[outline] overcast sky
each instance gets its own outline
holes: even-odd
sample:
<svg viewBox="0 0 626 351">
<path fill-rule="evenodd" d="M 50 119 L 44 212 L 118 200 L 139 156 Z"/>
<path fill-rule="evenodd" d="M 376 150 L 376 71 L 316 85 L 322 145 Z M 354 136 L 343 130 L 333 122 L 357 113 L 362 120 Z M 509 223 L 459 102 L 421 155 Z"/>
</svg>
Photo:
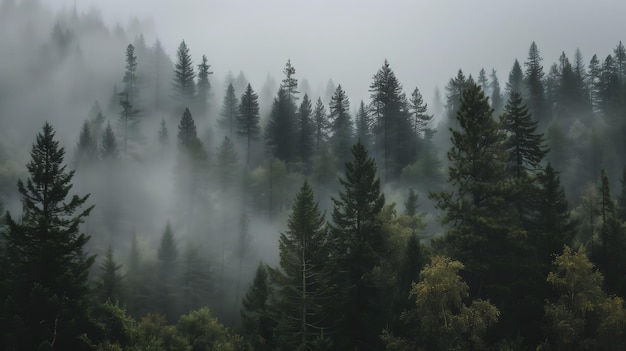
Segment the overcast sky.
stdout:
<svg viewBox="0 0 626 351">
<path fill-rule="evenodd" d="M 429 101 L 435 86 L 443 87 L 459 68 L 475 76 L 483 65 L 488 70 L 495 68 L 503 86 L 514 59 L 525 60 L 530 43 L 535 40 L 544 58 L 545 72 L 563 50 L 571 59 L 579 46 L 587 63 L 594 52 L 603 57 L 610 52 L 619 40 L 626 40 L 626 1 L 608 0 L 582 1 L 548 0 L 505 1 L 501 0 L 442 0 L 438 1 L 406 0 L 310 0 L 41 0 L 57 9 L 76 5 L 79 13 L 98 6 L 107 24 L 126 23 L 131 16 L 153 20 L 155 31 L 172 57 L 180 40 L 185 39 L 196 62 L 205 53 L 216 74 L 223 76 L 231 69 L 236 75 L 241 69 L 259 91 L 268 72 L 279 80 L 286 60 L 290 58 L 297 71 L 297 78 L 307 77 L 313 90 L 332 79 L 346 90 L 354 109 L 360 98 L 367 98 L 371 77 L 387 58 L 407 92 L 418 86 Z"/>
</svg>

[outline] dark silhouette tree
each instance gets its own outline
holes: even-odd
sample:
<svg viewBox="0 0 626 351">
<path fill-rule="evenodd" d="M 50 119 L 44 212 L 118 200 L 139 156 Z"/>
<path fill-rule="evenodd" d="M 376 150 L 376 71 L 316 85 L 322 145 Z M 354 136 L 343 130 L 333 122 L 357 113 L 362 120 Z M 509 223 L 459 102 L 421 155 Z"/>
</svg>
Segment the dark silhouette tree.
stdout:
<svg viewBox="0 0 626 351">
<path fill-rule="evenodd" d="M 220 115 L 221 117 L 218 121 L 219 127 L 225 132 L 228 137 L 233 138 L 237 130 L 237 117 L 239 113 L 238 108 L 238 100 L 235 94 L 235 90 L 231 82 L 228 86 L 224 98 Z"/>
<path fill-rule="evenodd" d="M 241 97 L 239 107 L 239 112 L 236 119 L 237 125 L 237 135 L 246 139 L 246 166 L 250 167 L 250 158 L 252 142 L 258 139 L 260 133 L 260 129 L 259 120 L 260 122 L 258 96 L 249 83 L 245 91 Z"/>
</svg>

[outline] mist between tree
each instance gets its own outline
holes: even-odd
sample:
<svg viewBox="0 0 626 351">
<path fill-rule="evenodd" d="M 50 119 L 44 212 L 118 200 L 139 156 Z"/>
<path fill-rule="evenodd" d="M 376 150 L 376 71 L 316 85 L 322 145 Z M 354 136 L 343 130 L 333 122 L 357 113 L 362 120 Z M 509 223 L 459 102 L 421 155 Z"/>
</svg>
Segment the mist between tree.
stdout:
<svg viewBox="0 0 626 351">
<path fill-rule="evenodd" d="M 594 54 L 587 65 L 578 49 L 571 62 L 564 52 L 545 74 L 538 45 L 533 41 L 523 64 L 516 59 L 502 88 L 495 70 L 477 72 L 476 78 L 460 69 L 428 105 L 418 87 L 404 87 L 385 58 L 371 73 L 368 101 L 352 101 L 340 82 L 329 81 L 315 90 L 287 57 L 282 72 L 270 72 L 262 84 L 211 65 L 210 53 L 194 53 L 183 39 L 171 58 L 158 40 L 147 44 L 141 22 L 128 27 L 107 28 L 95 14 L 51 13 L 37 2 L 4 0 L 0 8 L 0 78 L 0 205 L 9 210 L 1 248 L 7 270 L 0 275 L 0 289 L 7 289 L 0 321 L 7 328 L 1 340 L 9 348 L 144 349 L 152 340 L 171 349 L 198 349 L 222 342 L 231 349 L 288 350 L 460 349 L 512 349 L 518 346 L 563 349 L 600 342 L 612 349 L 623 341 L 625 283 L 624 274 L 626 199 L 624 98 L 626 90 L 626 50 L 621 42 L 603 61 Z M 585 307 L 567 297 L 575 292 L 587 297 Z M 609 191 L 621 176 L 621 193 Z M 25 32 L 19 42 L 9 31 Z M 564 282 L 571 278 L 583 283 L 573 286 Z M 208 344 L 194 344 L 203 334 Z"/>
</svg>

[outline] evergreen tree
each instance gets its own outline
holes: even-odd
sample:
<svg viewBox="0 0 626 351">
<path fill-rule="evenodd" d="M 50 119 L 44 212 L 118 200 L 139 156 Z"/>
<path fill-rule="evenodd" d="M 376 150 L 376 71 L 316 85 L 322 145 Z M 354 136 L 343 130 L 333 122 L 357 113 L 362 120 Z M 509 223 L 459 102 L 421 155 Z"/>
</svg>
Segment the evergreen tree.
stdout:
<svg viewBox="0 0 626 351">
<path fill-rule="evenodd" d="M 201 64 L 198 65 L 198 72 L 197 93 L 196 98 L 198 103 L 199 111 L 204 117 L 207 113 L 208 100 L 210 96 L 211 92 L 211 85 L 209 79 L 209 75 L 214 74 L 210 70 L 210 66 L 206 57 L 206 55 L 203 55 Z"/>
<path fill-rule="evenodd" d="M 241 97 L 240 101 L 239 110 L 236 121 L 237 123 L 237 135 L 246 138 L 246 166 L 250 167 L 250 157 L 252 140 L 253 141 L 257 140 L 260 133 L 259 116 L 259 110 L 258 95 L 255 93 L 250 84 L 248 84 L 246 90 Z"/>
<path fill-rule="evenodd" d="M 77 167 L 81 166 L 87 166 L 97 160 L 98 156 L 98 152 L 97 143 L 92 133 L 89 122 L 86 119 L 82 127 L 77 146 L 75 156 L 75 163 Z"/>
<path fill-rule="evenodd" d="M 465 263 L 468 283 L 472 290 L 472 296 L 481 298 L 488 297 L 500 308 L 509 307 L 503 310 L 504 320 L 500 327 L 514 333 L 516 326 L 513 317 L 526 311 L 509 302 L 513 299 L 521 298 L 525 295 L 511 295 L 511 289 L 519 289 L 525 292 L 529 287 L 517 283 L 526 282 L 519 277 L 530 273 L 523 269 L 527 255 L 520 240 L 526 235 L 522 229 L 516 209 L 507 205 L 514 189 L 513 183 L 507 177 L 504 144 L 505 136 L 492 116 L 493 111 L 483 93 L 477 85 L 471 85 L 463 94 L 461 107 L 457 115 L 461 129 L 452 131 L 452 140 L 453 146 L 447 154 L 450 161 L 449 181 L 453 189 L 431 194 L 431 198 L 436 201 L 437 207 L 445 211 L 441 222 L 450 226 L 447 235 L 433 243 L 435 249 Z"/>
<path fill-rule="evenodd" d="M 356 136 L 357 142 L 362 143 L 368 150 L 371 145 L 371 120 L 367 109 L 366 108 L 365 103 L 361 100 L 357 114 L 355 118 L 356 130 Z"/>
<path fill-rule="evenodd" d="M 618 44 L 613 51 L 615 60 L 616 71 L 621 82 L 623 82 L 626 77 L 626 49 L 621 40 Z"/>
<path fill-rule="evenodd" d="M 177 271 L 178 257 L 179 252 L 177 246 L 170 223 L 168 221 L 162 235 L 160 240 L 160 244 L 157 251 L 157 258 L 159 262 L 158 271 L 158 281 L 156 295 L 156 306 L 159 312 L 163 313 L 169 321 L 175 321 L 177 317 L 176 299 L 178 283 L 174 280 Z"/>
<path fill-rule="evenodd" d="M 132 44 L 128 44 L 126 51 L 126 64 L 125 68 L 126 70 L 123 78 L 124 88 L 123 92 L 128 102 L 132 106 L 137 106 L 137 102 L 139 101 L 138 91 L 137 70 L 137 57 L 135 54 L 135 48 Z"/>
<path fill-rule="evenodd" d="M 194 98 L 196 92 L 195 79 L 196 75 L 188 48 L 184 40 L 180 44 L 177 51 L 177 60 L 175 64 L 174 73 L 173 90 L 174 88 L 174 96 L 181 105 L 188 108 Z"/>
<path fill-rule="evenodd" d="M 324 317 L 320 307 L 331 296 L 324 296 L 329 291 L 324 289 L 326 285 L 325 279 L 324 265 L 328 256 L 328 237 L 324 215 L 319 211 L 318 206 L 314 201 L 314 193 L 306 181 L 295 198 L 291 214 L 288 220 L 288 229 L 286 233 L 281 233 L 279 242 L 280 262 L 280 268 L 269 270 L 277 290 L 278 299 L 279 319 L 277 327 L 277 340 L 279 349 L 290 350 L 306 350 L 311 348 L 311 343 L 329 323 Z"/>
<path fill-rule="evenodd" d="M 334 238 L 331 252 L 333 279 L 332 284 L 337 284 L 338 290 L 333 311 L 339 314 L 336 319 L 340 323 L 335 330 L 335 346 L 339 349 L 346 350 L 359 349 L 366 350 L 379 348 L 380 341 L 377 336 L 382 327 L 383 322 L 380 316 L 379 305 L 377 301 L 378 289 L 372 277 L 372 270 L 379 264 L 386 245 L 386 240 L 379 215 L 386 200 L 380 189 L 380 180 L 376 175 L 376 165 L 361 143 L 357 143 L 352 149 L 353 161 L 346 163 L 345 178 L 339 178 L 343 188 L 338 197 L 333 199 L 334 206 L 332 216 L 331 234 Z"/>
<path fill-rule="evenodd" d="M 330 113 L 329 118 L 331 124 L 332 136 L 330 137 L 330 141 L 334 155 L 340 163 L 346 162 L 349 157 L 349 152 L 353 137 L 353 130 L 351 118 L 349 114 L 349 100 L 341 86 L 339 84 L 329 104 Z"/>
<path fill-rule="evenodd" d="M 509 168 L 515 178 L 520 179 L 524 176 L 527 171 L 535 172 L 548 151 L 544 145 L 543 134 L 536 134 L 537 122 L 533 121 L 527 107 L 523 104 L 521 94 L 514 92 L 510 94 L 504 113 L 500 119 L 502 128 L 508 136 L 504 146 L 507 153 L 507 160 Z"/>
<path fill-rule="evenodd" d="M 477 83 L 485 93 L 486 95 L 490 95 L 488 93 L 490 86 L 487 77 L 486 72 L 484 68 L 481 68 L 477 79 Z"/>
<path fill-rule="evenodd" d="M 490 86 L 491 90 L 491 104 L 495 115 L 499 115 L 502 111 L 504 103 L 500 87 L 499 81 L 497 77 L 495 69 L 492 69 L 491 76 L 490 74 L 491 82 Z"/>
<path fill-rule="evenodd" d="M 618 197 L 617 210 L 617 216 L 620 221 L 625 222 L 626 222 L 626 165 L 625 165 L 622 173 L 622 177 L 620 181 L 621 185 L 621 189 L 620 194 Z"/>
<path fill-rule="evenodd" d="M 183 274 L 182 293 L 184 300 L 184 311 L 188 313 L 201 308 L 206 305 L 215 289 L 212 277 L 210 265 L 204 257 L 202 257 L 197 248 L 190 243 L 187 247 L 183 255 L 181 262 Z"/>
<path fill-rule="evenodd" d="M 241 317 L 243 334 L 246 336 L 254 350 L 265 351 L 273 350 L 273 336 L 275 323 L 273 314 L 271 314 L 273 306 L 270 306 L 271 287 L 269 280 L 266 265 L 259 263 L 253 280 L 242 302 Z"/>
<path fill-rule="evenodd" d="M 512 68 L 509 74 L 505 89 L 506 92 L 509 96 L 513 92 L 517 92 L 521 94 L 525 93 L 523 86 L 524 80 L 523 82 L 524 76 L 521 67 L 517 59 L 516 59 Z"/>
<path fill-rule="evenodd" d="M 159 144 L 163 147 L 167 145 L 169 140 L 168 131 L 166 124 L 165 119 L 163 118 L 160 124 L 160 128 L 158 134 L 158 138 Z"/>
<path fill-rule="evenodd" d="M 312 155 L 314 146 L 314 126 L 312 118 L 312 104 L 307 93 L 303 97 L 301 104 L 298 110 L 299 125 L 298 126 L 298 154 L 299 158 L 304 165 L 304 169 L 307 174 L 310 172 Z"/>
<path fill-rule="evenodd" d="M 114 259 L 112 247 L 109 245 L 103 261 L 100 266 L 101 271 L 98 289 L 98 299 L 102 302 L 112 301 L 110 302 L 119 301 L 122 297 L 122 282 L 123 276 L 120 275 L 119 271 L 123 265 L 117 263 Z"/>
<path fill-rule="evenodd" d="M 589 62 L 588 71 L 587 83 L 589 87 L 589 98 L 591 102 L 594 113 L 600 111 L 601 106 L 600 87 L 601 69 L 600 62 L 595 54 L 594 54 Z"/>
<path fill-rule="evenodd" d="M 270 116 L 264 131 L 265 135 L 266 145 L 269 153 L 280 160 L 288 163 L 294 161 L 296 154 L 295 150 L 296 142 L 295 134 L 296 126 L 293 118 L 295 115 L 295 106 L 291 101 L 288 95 L 288 91 L 282 88 L 278 92 L 277 96 L 274 100 Z"/>
<path fill-rule="evenodd" d="M 232 82 L 228 86 L 225 94 L 221 111 L 220 115 L 221 117 L 218 121 L 219 127 L 223 129 L 227 136 L 231 138 L 235 135 L 237 127 L 238 106 L 238 102 Z"/>
<path fill-rule="evenodd" d="M 324 104 L 320 98 L 318 98 L 314 110 L 313 115 L 313 119 L 315 126 L 315 135 L 316 151 L 319 151 L 320 147 L 320 144 L 326 140 L 328 136 L 328 131 L 330 128 L 330 123 L 328 120 Z"/>
<path fill-rule="evenodd" d="M 295 89 L 297 89 L 298 85 L 297 79 L 292 76 L 296 73 L 295 67 L 291 64 L 290 60 L 288 60 L 283 71 L 285 77 L 282 81 L 281 85 L 281 89 L 285 90 L 287 94 L 287 98 L 290 104 L 294 104 L 298 100 L 297 95 L 299 92 Z"/>
<path fill-rule="evenodd" d="M 8 277 L 8 296 L 4 302 L 11 306 L 3 312 L 10 314 L 12 322 L 2 326 L 2 345 L 7 349 L 33 350 L 38 349 L 85 349 L 79 341 L 79 337 L 84 331 L 86 306 L 89 289 L 87 281 L 89 270 L 96 257 L 86 254 L 84 247 L 90 238 L 79 231 L 79 226 L 94 206 L 85 206 L 89 196 L 68 195 L 71 190 L 74 171 L 67 171 L 63 162 L 65 153 L 56 140 L 53 128 L 46 122 L 31 149 L 31 159 L 27 166 L 29 176 L 25 183 L 19 180 L 17 186 L 21 196 L 23 212 L 20 221 L 16 222 L 9 213 L 6 217 L 6 230 L 3 234 L 7 266 L 3 267 Z"/>
<path fill-rule="evenodd" d="M 197 136 L 197 133 L 195 123 L 189 109 L 185 109 L 180 121 L 177 134 L 179 150 L 187 157 L 188 157 L 192 160 L 206 160 L 206 155 L 202 143 Z"/>
<path fill-rule="evenodd" d="M 426 139 L 428 135 L 432 135 L 432 130 L 428 126 L 429 121 L 434 117 L 431 115 L 427 114 L 428 108 L 426 103 L 424 103 L 422 96 L 417 87 L 416 87 L 411 95 L 409 102 L 409 110 L 412 116 L 412 128 L 414 136 L 413 149 L 413 162 L 417 159 L 418 152 L 417 147 L 417 143 L 419 139 Z"/>
<path fill-rule="evenodd" d="M 526 71 L 524 77 L 524 81 L 528 98 L 528 106 L 531 113 L 539 123 L 545 126 L 548 121 L 548 115 L 547 106 L 545 98 L 544 75 L 543 68 L 541 61 L 540 53 L 535 42 L 533 41 L 529 49 L 528 59 L 524 64 L 526 67 Z"/>
<path fill-rule="evenodd" d="M 107 123 L 107 127 L 103 133 L 100 145 L 100 158 L 103 160 L 111 160 L 116 158 L 118 153 L 117 141 L 109 122 Z"/>
<path fill-rule="evenodd" d="M 217 181 L 221 190 L 226 193 L 233 190 L 233 188 L 238 182 L 237 176 L 238 174 L 238 156 L 233 143 L 228 137 L 224 137 L 223 141 L 220 145 L 217 151 L 217 165 L 216 169 L 217 175 Z"/>
</svg>

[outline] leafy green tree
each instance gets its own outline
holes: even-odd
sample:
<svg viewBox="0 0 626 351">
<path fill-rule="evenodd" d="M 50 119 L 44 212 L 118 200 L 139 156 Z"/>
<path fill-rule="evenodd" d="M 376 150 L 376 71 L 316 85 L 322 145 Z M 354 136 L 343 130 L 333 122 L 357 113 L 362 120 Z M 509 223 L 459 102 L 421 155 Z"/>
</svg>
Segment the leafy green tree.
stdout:
<svg viewBox="0 0 626 351">
<path fill-rule="evenodd" d="M 188 48 L 184 40 L 179 45 L 176 55 L 177 59 L 175 64 L 173 86 L 174 92 L 174 96 L 183 107 L 189 107 L 195 97 L 196 91 L 195 79 L 196 75 Z"/>
<path fill-rule="evenodd" d="M 626 321 L 626 315 L 623 305 L 623 299 L 619 297 L 607 297 L 601 287 L 603 283 L 603 278 L 601 274 L 593 269 L 593 265 L 586 256 L 584 245 L 575 251 L 565 246 L 563 253 L 555 258 L 553 271 L 549 273 L 547 280 L 558 295 L 556 299 L 548 302 L 545 307 L 545 317 L 548 330 L 548 343 L 552 345 L 555 350 L 588 350 L 592 349 L 609 350 L 618 350 L 626 340 L 626 334 L 623 330 L 623 326 Z"/>
<path fill-rule="evenodd" d="M 257 140 L 260 133 L 259 116 L 259 109 L 258 96 L 249 83 L 240 100 L 239 113 L 236 120 L 237 124 L 237 135 L 246 138 L 247 147 L 246 150 L 246 166 L 250 168 L 250 162 L 251 146 L 253 141 Z"/>
<path fill-rule="evenodd" d="M 314 146 L 314 126 L 312 118 L 312 104 L 307 93 L 303 97 L 301 104 L 298 110 L 298 116 L 299 120 L 298 127 L 298 155 L 301 162 L 303 162 L 305 171 L 307 174 L 310 172 L 312 155 Z"/>
<path fill-rule="evenodd" d="M 176 327 L 172 325 L 168 325 L 167 321 L 163 315 L 153 313 L 149 313 L 141 318 L 137 326 L 136 339 L 135 345 L 137 345 L 139 350 L 164 351 L 191 351 L 191 346 L 188 339 L 178 331 Z"/>
<path fill-rule="evenodd" d="M 2 345 L 8 349 L 34 350 L 42 347 L 52 349 L 84 349 L 77 339 L 83 332 L 89 289 L 87 280 L 89 270 L 96 257 L 86 254 L 85 247 L 90 237 L 80 233 L 79 226 L 94 206 L 86 206 L 89 196 L 68 195 L 71 190 L 74 171 L 68 171 L 63 163 L 65 152 L 55 139 L 55 132 L 50 124 L 45 123 L 31 150 L 31 159 L 27 166 L 29 176 L 25 183 L 20 179 L 17 184 L 22 203 L 23 212 L 19 223 L 8 213 L 6 217 L 6 230 L 3 234 L 7 266 L 3 267 L 8 277 L 8 296 L 5 301 L 10 307 L 3 312 L 10 315 L 13 322 L 2 326 Z"/>
<path fill-rule="evenodd" d="M 219 127 L 223 129 L 227 136 L 231 138 L 235 135 L 237 127 L 238 105 L 238 100 L 235 94 L 235 90 L 231 82 L 228 86 L 224 98 L 222 108 L 220 115 L 221 117 L 218 121 Z"/>
<path fill-rule="evenodd" d="M 204 117 L 207 113 L 208 101 L 211 93 L 211 85 L 209 79 L 209 75 L 214 74 L 210 69 L 211 65 L 209 65 L 205 54 L 202 57 L 202 61 L 198 66 L 197 65 L 198 69 L 197 93 L 196 98 L 198 103 L 199 111 Z"/>
<path fill-rule="evenodd" d="M 266 267 L 263 263 L 259 263 L 252 283 L 242 301 L 241 317 L 242 329 L 244 334 L 254 349 L 260 351 L 273 350 L 273 338 L 275 323 L 274 316 L 272 316 L 273 306 L 270 305 L 270 296 L 272 292 Z"/>
<path fill-rule="evenodd" d="M 100 266 L 101 273 L 100 274 L 98 289 L 98 297 L 100 301 L 104 303 L 108 301 L 118 301 L 122 298 L 123 288 L 122 281 L 123 277 L 119 272 L 122 266 L 121 264 L 117 264 L 113 256 L 113 248 L 109 245 L 104 258 Z"/>
<path fill-rule="evenodd" d="M 280 268 L 269 269 L 278 299 L 279 321 L 277 327 L 277 338 L 278 348 L 282 350 L 306 350 L 311 348 L 311 343 L 329 323 L 324 316 L 320 306 L 329 299 L 328 290 L 324 288 L 326 284 L 325 277 L 325 263 L 329 255 L 327 244 L 329 240 L 325 219 L 314 200 L 314 194 L 308 183 L 304 182 L 294 201 L 291 213 L 288 220 L 288 230 L 280 235 L 279 245 L 280 261 Z"/>
<path fill-rule="evenodd" d="M 334 239 L 332 248 L 333 282 L 338 288 L 335 311 L 339 324 L 336 329 L 334 345 L 340 349 L 374 349 L 381 343 L 377 336 L 382 327 L 383 322 L 380 317 L 377 302 L 378 290 L 372 276 L 373 269 L 379 264 L 386 245 L 386 240 L 379 215 L 386 200 L 380 189 L 380 180 L 377 176 L 376 164 L 370 157 L 362 144 L 358 143 L 352 147 L 353 161 L 346 163 L 345 178 L 339 178 L 343 188 L 337 198 L 333 197 L 334 206 L 332 216 L 331 232 Z"/>
<path fill-rule="evenodd" d="M 402 318 L 411 328 L 408 339 L 395 338 L 388 333 L 383 333 L 383 337 L 388 348 L 394 346 L 393 350 L 411 350 L 425 346 L 429 349 L 446 350 L 477 350 L 486 349 L 484 337 L 488 329 L 497 322 L 500 314 L 499 310 L 488 301 L 478 299 L 473 301 L 468 307 L 463 301 L 468 298 L 469 287 L 463 280 L 459 273 L 464 267 L 463 263 L 441 256 L 435 256 L 431 261 L 419 274 L 420 278 L 419 283 L 413 283 L 410 293 L 415 302 L 414 308 L 404 313 Z"/>
<path fill-rule="evenodd" d="M 228 329 L 218 322 L 216 318 L 211 315 L 210 310 L 206 307 L 205 307 L 182 316 L 176 325 L 176 330 L 178 335 L 189 344 L 190 348 L 185 350 L 193 351 L 216 350 L 245 350 L 243 341 L 241 337 L 232 334 Z M 175 349 L 179 351 L 184 349 Z"/>
<path fill-rule="evenodd" d="M 75 163 L 77 167 L 83 166 L 87 166 L 97 160 L 98 154 L 97 142 L 92 134 L 92 130 L 90 126 L 90 123 L 86 120 L 83 124 L 76 149 L 75 158 Z"/>
<path fill-rule="evenodd" d="M 341 86 L 339 84 L 331 100 L 329 106 L 330 112 L 329 119 L 331 123 L 332 136 L 330 137 L 330 141 L 334 155 L 340 163 L 346 162 L 350 156 L 349 151 L 352 144 L 353 136 L 353 127 L 350 114 L 349 113 L 349 100 Z"/>
<path fill-rule="evenodd" d="M 321 143 L 327 139 L 328 135 L 328 131 L 330 128 L 330 123 L 328 120 L 326 110 L 321 98 L 318 98 L 314 110 L 313 115 L 313 119 L 315 126 L 315 135 L 316 151 L 319 151 Z"/>
</svg>

